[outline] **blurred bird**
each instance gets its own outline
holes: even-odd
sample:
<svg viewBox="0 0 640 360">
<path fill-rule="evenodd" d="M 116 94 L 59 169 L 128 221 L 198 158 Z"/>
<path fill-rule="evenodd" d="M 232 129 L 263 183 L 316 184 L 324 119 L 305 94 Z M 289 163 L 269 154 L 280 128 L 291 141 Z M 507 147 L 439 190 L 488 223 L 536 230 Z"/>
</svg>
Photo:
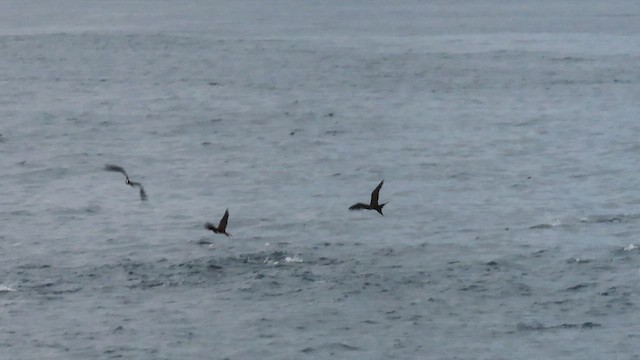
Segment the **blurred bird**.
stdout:
<svg viewBox="0 0 640 360">
<path fill-rule="evenodd" d="M 228 237 L 232 235 L 226 232 L 227 221 L 228 222 L 229 213 L 228 209 L 227 209 L 224 214 L 219 223 L 217 227 L 212 224 L 207 222 L 204 226 L 207 230 L 211 230 L 215 233 L 220 233 L 225 235 Z"/>
<path fill-rule="evenodd" d="M 138 187 L 140 192 L 140 197 L 142 201 L 146 201 L 148 198 L 146 193 L 141 183 L 137 182 L 134 182 L 130 180 L 128 175 L 125 170 L 121 167 L 117 165 L 110 164 L 106 164 L 104 168 L 106 171 L 117 172 L 118 172 L 124 175 L 126 179 L 126 184 L 132 187 Z"/>
<path fill-rule="evenodd" d="M 373 191 L 371 194 L 370 204 L 357 203 L 348 208 L 351 210 L 360 210 L 364 209 L 369 210 L 375 210 L 383 216 L 382 209 L 388 203 L 379 204 L 379 193 L 382 186 L 385 180 L 382 180 L 379 184 Z"/>
</svg>

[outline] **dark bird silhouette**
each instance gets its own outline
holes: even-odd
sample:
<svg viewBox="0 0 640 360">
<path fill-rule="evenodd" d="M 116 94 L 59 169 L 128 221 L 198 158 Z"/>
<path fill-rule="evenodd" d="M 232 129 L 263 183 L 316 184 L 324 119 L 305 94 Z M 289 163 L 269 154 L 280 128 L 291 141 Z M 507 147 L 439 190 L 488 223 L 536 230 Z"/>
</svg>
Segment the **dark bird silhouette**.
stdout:
<svg viewBox="0 0 640 360">
<path fill-rule="evenodd" d="M 118 172 L 124 175 L 126 179 L 126 184 L 132 187 L 136 187 L 139 188 L 140 193 L 140 197 L 142 201 L 146 201 L 148 198 L 146 193 L 141 183 L 137 182 L 131 181 L 128 175 L 125 170 L 121 167 L 117 165 L 110 164 L 106 164 L 104 168 L 105 170 L 113 172 Z"/>
<path fill-rule="evenodd" d="M 379 193 L 382 186 L 385 180 L 382 180 L 379 184 L 373 191 L 371 194 L 370 204 L 357 203 L 348 208 L 351 210 L 360 210 L 364 209 L 369 210 L 375 210 L 383 216 L 382 210 L 386 203 L 379 204 Z"/>
<path fill-rule="evenodd" d="M 228 209 L 227 209 L 224 214 L 219 223 L 217 227 L 215 226 L 211 223 L 205 223 L 204 227 L 209 230 L 213 231 L 215 233 L 220 233 L 225 235 L 228 237 L 232 235 L 226 232 L 227 221 L 228 222 L 229 213 Z"/>
</svg>

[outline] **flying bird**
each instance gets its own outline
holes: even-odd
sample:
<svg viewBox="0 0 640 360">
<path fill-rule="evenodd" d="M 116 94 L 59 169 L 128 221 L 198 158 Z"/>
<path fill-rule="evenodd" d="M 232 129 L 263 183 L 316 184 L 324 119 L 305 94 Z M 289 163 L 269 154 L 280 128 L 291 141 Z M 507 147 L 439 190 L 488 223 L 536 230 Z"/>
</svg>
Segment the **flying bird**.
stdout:
<svg viewBox="0 0 640 360">
<path fill-rule="evenodd" d="M 219 223 L 217 227 L 212 224 L 213 223 L 208 223 L 208 222 L 204 224 L 205 229 L 210 230 L 217 234 L 218 233 L 220 233 L 225 235 L 228 237 L 232 235 L 226 232 L 227 221 L 228 222 L 229 213 L 228 209 L 227 209 L 224 214 Z"/>
<path fill-rule="evenodd" d="M 383 216 L 382 210 L 386 203 L 379 204 L 379 193 L 382 186 L 383 186 L 384 180 L 382 180 L 379 184 L 373 191 L 371 194 L 370 204 L 357 203 L 348 208 L 351 210 L 360 210 L 364 209 L 369 210 L 375 210 Z"/>
<path fill-rule="evenodd" d="M 126 179 L 126 184 L 132 187 L 136 187 L 139 188 L 140 193 L 140 197 L 142 201 L 146 201 L 148 198 L 146 193 L 141 183 L 132 181 L 130 179 L 124 168 L 120 167 L 121 166 L 111 164 L 107 164 L 104 168 L 106 171 L 117 172 L 118 172 L 124 175 Z"/>
</svg>

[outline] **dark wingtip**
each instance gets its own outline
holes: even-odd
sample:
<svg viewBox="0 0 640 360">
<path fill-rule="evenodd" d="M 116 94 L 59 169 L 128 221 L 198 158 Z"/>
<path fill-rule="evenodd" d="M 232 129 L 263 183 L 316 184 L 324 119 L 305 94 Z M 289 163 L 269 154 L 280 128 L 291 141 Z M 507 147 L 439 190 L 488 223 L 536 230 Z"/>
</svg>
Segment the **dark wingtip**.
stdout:
<svg viewBox="0 0 640 360">
<path fill-rule="evenodd" d="M 143 188 L 141 188 L 140 191 L 140 196 L 142 201 L 146 201 L 148 200 L 148 196 L 147 195 Z"/>
<path fill-rule="evenodd" d="M 111 171 L 122 172 L 124 169 L 120 166 L 113 164 L 106 164 L 105 163 L 104 170 Z"/>
</svg>

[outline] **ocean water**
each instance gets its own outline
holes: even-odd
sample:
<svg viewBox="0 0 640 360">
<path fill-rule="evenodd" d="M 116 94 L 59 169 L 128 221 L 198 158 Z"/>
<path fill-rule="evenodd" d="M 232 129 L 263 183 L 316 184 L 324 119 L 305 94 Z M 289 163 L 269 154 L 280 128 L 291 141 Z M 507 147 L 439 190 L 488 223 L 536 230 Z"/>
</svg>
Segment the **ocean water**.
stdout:
<svg viewBox="0 0 640 360">
<path fill-rule="evenodd" d="M 7 0 L 0 3 L 0 261 L 0 359 L 639 359 L 640 233 L 640 121 L 640 8 L 634 1 L 496 1 L 345 1 L 136 1 L 60 0 L 48 2 Z M 384 178 L 380 200 L 388 203 L 383 217 L 372 211 L 349 212 L 350 204 L 368 201 L 372 189 Z M 119 164 L 145 186 L 150 201 L 143 202 L 120 174 L 103 171 L 105 163 Z M 217 222 L 228 207 L 230 238 L 205 231 L 204 222 Z"/>
</svg>

